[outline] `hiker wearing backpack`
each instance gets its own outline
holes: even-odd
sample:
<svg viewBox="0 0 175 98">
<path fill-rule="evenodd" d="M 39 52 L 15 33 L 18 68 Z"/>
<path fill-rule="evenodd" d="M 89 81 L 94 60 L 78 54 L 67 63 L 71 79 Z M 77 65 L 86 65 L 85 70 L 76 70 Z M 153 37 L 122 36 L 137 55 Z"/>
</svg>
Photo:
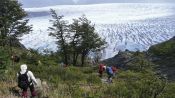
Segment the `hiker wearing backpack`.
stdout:
<svg viewBox="0 0 175 98">
<path fill-rule="evenodd" d="M 102 77 L 103 73 L 105 70 L 104 66 L 106 65 L 103 64 L 99 64 L 99 69 L 98 74 L 99 72 L 99 77 Z"/>
<path fill-rule="evenodd" d="M 18 63 L 20 61 L 20 57 L 16 55 L 12 55 L 11 58 L 12 61 L 16 63 Z"/>
<path fill-rule="evenodd" d="M 110 66 L 106 67 L 105 65 L 104 69 L 105 67 L 108 77 L 108 82 L 111 83 L 112 83 L 112 79 L 114 76 L 117 70 L 118 69 L 114 66 Z"/>
<path fill-rule="evenodd" d="M 22 96 L 23 98 L 27 98 L 28 94 L 27 93 L 27 89 L 30 88 L 31 93 L 32 97 L 36 96 L 36 93 L 34 88 L 34 84 L 37 85 L 37 82 L 32 72 L 27 70 L 27 66 L 28 65 L 24 64 L 19 67 L 21 68 L 20 72 L 17 73 L 18 81 L 18 87 L 22 89 Z"/>
</svg>

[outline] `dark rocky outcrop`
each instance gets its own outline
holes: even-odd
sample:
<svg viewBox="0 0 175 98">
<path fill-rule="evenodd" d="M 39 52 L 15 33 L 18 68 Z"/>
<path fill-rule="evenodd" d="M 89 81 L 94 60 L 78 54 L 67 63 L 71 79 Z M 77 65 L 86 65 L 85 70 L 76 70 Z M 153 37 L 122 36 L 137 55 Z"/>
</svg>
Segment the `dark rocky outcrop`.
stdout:
<svg viewBox="0 0 175 98">
<path fill-rule="evenodd" d="M 124 68 L 125 65 L 133 59 L 133 52 L 131 52 L 127 50 L 125 51 L 119 51 L 118 54 L 111 58 L 104 60 L 103 63 L 109 66 L 115 66 Z"/>
<path fill-rule="evenodd" d="M 159 65 L 158 68 L 161 72 L 161 73 L 166 74 L 169 80 L 175 80 L 175 37 L 174 37 L 169 40 L 159 44 L 155 45 L 151 47 L 150 48 L 148 51 L 151 55 L 151 57 L 150 57 L 152 62 L 158 65 Z"/>
</svg>

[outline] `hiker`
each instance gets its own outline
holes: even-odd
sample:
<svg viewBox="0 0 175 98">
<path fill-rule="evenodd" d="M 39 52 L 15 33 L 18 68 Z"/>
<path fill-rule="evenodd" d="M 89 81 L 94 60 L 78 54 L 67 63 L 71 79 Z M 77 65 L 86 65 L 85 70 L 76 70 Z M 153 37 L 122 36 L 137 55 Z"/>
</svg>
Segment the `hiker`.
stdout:
<svg viewBox="0 0 175 98">
<path fill-rule="evenodd" d="M 20 57 L 16 55 L 12 55 L 11 58 L 12 61 L 16 63 L 18 63 L 20 61 Z"/>
<path fill-rule="evenodd" d="M 105 70 L 104 66 L 106 65 L 102 64 L 99 64 L 99 77 L 102 77 L 103 73 Z"/>
<path fill-rule="evenodd" d="M 108 82 L 111 83 L 112 83 L 112 79 L 114 76 L 117 70 L 116 66 L 107 66 L 109 67 L 104 66 L 104 68 L 105 68 L 108 75 Z"/>
<path fill-rule="evenodd" d="M 67 65 L 62 62 L 60 64 L 61 69 L 62 68 L 65 68 L 69 66 Z"/>
<path fill-rule="evenodd" d="M 32 97 L 36 96 L 36 93 L 34 88 L 34 84 L 37 85 L 37 82 L 32 72 L 27 70 L 27 66 L 28 65 L 24 64 L 19 67 L 21 68 L 20 72 L 17 73 L 18 81 L 18 87 L 22 89 L 22 96 L 23 98 L 27 98 L 28 94 L 27 93 L 27 89 L 30 88 L 31 93 Z"/>
<path fill-rule="evenodd" d="M 60 64 L 61 69 L 62 68 L 64 67 L 64 63 L 62 61 Z"/>
</svg>

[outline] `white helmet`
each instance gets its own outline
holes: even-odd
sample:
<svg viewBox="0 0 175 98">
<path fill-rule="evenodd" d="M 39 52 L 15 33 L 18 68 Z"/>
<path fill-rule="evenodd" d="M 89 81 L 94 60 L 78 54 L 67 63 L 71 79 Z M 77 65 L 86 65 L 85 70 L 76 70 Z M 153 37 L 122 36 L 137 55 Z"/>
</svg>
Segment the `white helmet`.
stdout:
<svg viewBox="0 0 175 98">
<path fill-rule="evenodd" d="M 106 69 L 106 66 L 103 66 L 104 69 Z"/>
<path fill-rule="evenodd" d="M 23 64 L 20 66 L 21 70 L 27 70 L 27 65 L 25 64 Z"/>
</svg>

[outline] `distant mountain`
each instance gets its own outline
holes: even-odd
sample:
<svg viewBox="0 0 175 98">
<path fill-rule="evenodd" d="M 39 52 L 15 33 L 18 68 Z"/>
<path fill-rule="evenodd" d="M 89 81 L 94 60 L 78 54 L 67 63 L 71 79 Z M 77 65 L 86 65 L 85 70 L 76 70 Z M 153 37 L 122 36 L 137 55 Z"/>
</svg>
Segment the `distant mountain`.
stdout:
<svg viewBox="0 0 175 98">
<path fill-rule="evenodd" d="M 151 0 L 153 1 L 149 0 L 19 0 L 19 3 L 20 1 L 23 5 L 23 7 L 41 7 L 46 6 L 61 5 L 68 5 L 83 4 L 90 4 L 105 3 L 162 3 L 162 2 L 166 3 L 170 3 L 174 2 L 175 4 L 175 1 L 173 0 Z"/>
</svg>

